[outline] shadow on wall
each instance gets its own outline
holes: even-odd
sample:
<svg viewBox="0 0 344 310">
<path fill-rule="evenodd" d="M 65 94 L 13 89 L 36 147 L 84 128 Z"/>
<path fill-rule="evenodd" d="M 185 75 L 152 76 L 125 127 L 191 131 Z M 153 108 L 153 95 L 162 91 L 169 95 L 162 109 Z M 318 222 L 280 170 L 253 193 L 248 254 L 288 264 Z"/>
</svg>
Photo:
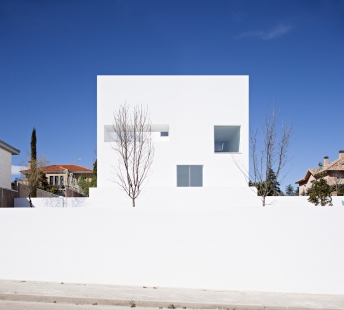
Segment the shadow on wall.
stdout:
<svg viewBox="0 0 344 310">
<path fill-rule="evenodd" d="M 61 198 L 63 197 L 56 199 L 53 198 L 49 199 L 43 199 L 43 207 L 53 207 L 57 208 L 64 207 L 85 207 L 89 206 L 88 199 L 86 198 Z M 42 201 L 39 201 L 35 207 L 41 207 L 41 205 Z M 34 204 L 35 206 L 35 201 Z"/>
<path fill-rule="evenodd" d="M 70 198 L 61 197 L 57 198 L 32 198 L 34 208 L 63 208 L 90 207 L 94 208 L 121 207 L 130 206 L 130 200 L 124 198 L 120 199 L 117 197 L 103 197 L 103 199 L 96 197 L 97 199 L 91 199 L 88 197 L 80 197 Z M 268 196 L 266 202 L 266 207 L 287 207 L 291 208 L 306 207 L 314 207 L 314 205 L 307 201 L 307 196 Z M 213 201 L 213 203 L 208 205 L 228 208 L 245 206 L 254 207 L 262 207 L 261 202 L 259 197 L 252 197 L 256 199 L 246 202 L 248 203 L 240 203 L 240 200 L 226 205 L 221 204 L 221 201 Z M 14 198 L 14 208 L 29 208 L 30 206 L 28 198 Z M 174 202 L 170 205 L 164 206 L 160 208 L 191 207 L 195 207 L 190 199 L 183 204 Z M 333 196 L 332 199 L 333 207 L 344 207 L 344 201 L 342 197 Z M 160 207 L 152 203 L 152 197 L 148 197 L 148 199 L 139 203 L 138 207 Z M 199 204 L 198 207 L 206 207 L 206 205 Z M 329 205 L 322 208 L 331 208 Z"/>
<path fill-rule="evenodd" d="M 80 207 L 86 207 L 90 206 L 88 198 L 68 198 L 61 197 L 57 198 L 32 198 L 33 207 L 36 208 L 63 208 L 67 207 L 69 208 Z M 29 200 L 26 198 L 16 198 L 14 202 L 14 207 L 17 208 L 30 208 Z"/>
</svg>

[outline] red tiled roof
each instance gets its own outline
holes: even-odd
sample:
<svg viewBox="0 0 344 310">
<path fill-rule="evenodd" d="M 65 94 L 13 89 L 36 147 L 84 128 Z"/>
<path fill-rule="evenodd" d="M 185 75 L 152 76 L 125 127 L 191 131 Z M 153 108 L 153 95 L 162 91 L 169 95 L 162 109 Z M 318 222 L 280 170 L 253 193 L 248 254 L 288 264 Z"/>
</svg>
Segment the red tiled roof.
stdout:
<svg viewBox="0 0 344 310">
<path fill-rule="evenodd" d="M 57 165 L 53 165 L 45 166 L 43 170 L 46 171 L 53 171 L 66 170 L 66 169 L 72 172 L 74 171 L 83 172 L 93 172 L 93 170 L 88 168 L 77 165 L 71 164 L 55 164 Z"/>
<path fill-rule="evenodd" d="M 93 171 L 94 170 L 85 167 L 73 164 L 57 164 L 53 165 L 49 165 L 44 167 L 43 170 L 44 172 L 61 171 L 61 172 L 67 169 L 68 171 L 73 172 L 77 172 L 92 173 Z M 28 170 L 30 169 L 21 171 L 23 173 L 30 171 Z"/>
</svg>

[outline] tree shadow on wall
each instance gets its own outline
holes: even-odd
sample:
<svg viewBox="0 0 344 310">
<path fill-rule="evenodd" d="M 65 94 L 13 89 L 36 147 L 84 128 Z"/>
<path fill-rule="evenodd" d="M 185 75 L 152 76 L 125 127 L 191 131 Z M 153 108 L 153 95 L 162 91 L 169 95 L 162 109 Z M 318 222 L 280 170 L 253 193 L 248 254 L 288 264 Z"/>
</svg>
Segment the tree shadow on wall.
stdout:
<svg viewBox="0 0 344 310">
<path fill-rule="evenodd" d="M 60 197 L 58 198 L 44 198 L 44 207 L 53 208 L 66 208 L 66 207 L 70 208 L 81 207 L 85 207 L 89 206 L 89 203 L 87 202 L 87 198 L 75 198 L 69 197 L 71 198 L 64 198 Z"/>
</svg>

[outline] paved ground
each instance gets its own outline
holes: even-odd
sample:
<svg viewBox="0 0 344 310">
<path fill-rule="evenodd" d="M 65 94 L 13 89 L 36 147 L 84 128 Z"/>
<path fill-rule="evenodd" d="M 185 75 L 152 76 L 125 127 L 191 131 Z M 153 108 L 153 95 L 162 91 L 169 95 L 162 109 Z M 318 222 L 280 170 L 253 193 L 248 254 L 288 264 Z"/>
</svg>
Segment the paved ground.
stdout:
<svg viewBox="0 0 344 310">
<path fill-rule="evenodd" d="M 56 303 L 34 302 L 12 301 L 6 301 L 0 300 L 0 310 L 127 310 L 132 309 L 127 306 L 116 306 L 94 305 L 83 305 Z M 135 310 L 160 310 L 156 308 L 139 308 L 135 308 Z"/>
<path fill-rule="evenodd" d="M 123 286 L 107 285 L 59 283 L 24 281 L 0 280 L 0 309 L 108 309 L 120 310 L 127 309 L 131 306 L 142 307 L 154 309 L 168 308 L 217 309 L 233 310 L 256 309 L 276 310 L 281 309 L 344 309 L 344 295 L 321 295 L 251 292 L 192 289 Z"/>
</svg>

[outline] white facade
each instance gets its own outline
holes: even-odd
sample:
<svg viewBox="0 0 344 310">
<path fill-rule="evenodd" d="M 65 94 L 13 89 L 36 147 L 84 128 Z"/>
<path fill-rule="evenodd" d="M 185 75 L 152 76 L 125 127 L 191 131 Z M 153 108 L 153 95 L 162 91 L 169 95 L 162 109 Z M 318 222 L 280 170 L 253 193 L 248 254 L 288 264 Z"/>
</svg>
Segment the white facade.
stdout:
<svg viewBox="0 0 344 310">
<path fill-rule="evenodd" d="M 11 171 L 12 159 L 12 155 L 18 155 L 20 151 L 16 149 L 4 142 L 0 140 L 0 187 L 10 189 L 11 187 Z"/>
<path fill-rule="evenodd" d="M 204 203 L 209 206 L 214 198 L 221 207 L 229 204 L 228 194 L 246 196 L 252 203 L 255 193 L 248 188 L 247 182 L 233 160 L 232 154 L 244 168 L 248 169 L 249 152 L 248 145 L 249 123 L 249 76 L 97 76 L 97 132 L 98 188 L 90 191 L 90 197 L 108 197 L 111 204 L 111 197 L 126 204 L 126 196 L 113 181 L 115 177 L 113 171 L 117 161 L 115 153 L 111 146 L 113 140 L 110 138 L 113 122 L 113 114 L 122 105 L 126 103 L 132 107 L 141 104 L 149 110 L 154 136 L 155 154 L 151 173 L 144 193 L 138 198 L 138 205 L 151 205 L 158 202 L 162 206 L 172 202 L 180 204 L 186 198 L 188 205 Z M 178 187 L 177 169 L 189 169 L 185 166 L 201 166 L 189 170 L 190 184 L 192 175 L 201 171 L 202 175 L 197 175 L 196 187 Z M 163 197 L 170 196 L 169 201 L 159 200 L 161 193 Z M 161 132 L 168 132 L 168 136 L 162 136 Z M 217 152 L 223 148 L 226 152 Z"/>
</svg>

